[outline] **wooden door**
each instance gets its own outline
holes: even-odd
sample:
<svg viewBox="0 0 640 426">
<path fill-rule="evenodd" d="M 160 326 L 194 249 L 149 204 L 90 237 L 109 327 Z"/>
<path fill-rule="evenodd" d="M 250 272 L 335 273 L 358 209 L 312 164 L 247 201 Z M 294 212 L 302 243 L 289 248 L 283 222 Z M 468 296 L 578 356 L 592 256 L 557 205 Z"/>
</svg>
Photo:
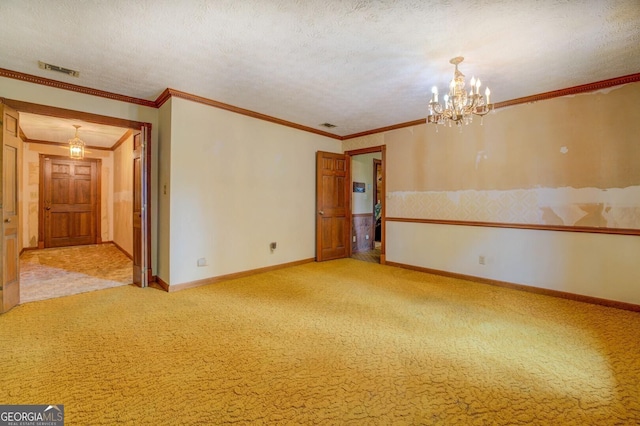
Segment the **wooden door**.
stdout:
<svg viewBox="0 0 640 426">
<path fill-rule="evenodd" d="M 150 229 L 151 223 L 150 206 L 151 202 L 150 195 L 151 154 L 150 147 L 151 125 L 145 124 L 140 127 L 140 133 L 134 135 L 133 152 L 133 243 L 133 282 L 140 287 L 148 287 L 152 275 L 151 264 L 151 234 Z"/>
<path fill-rule="evenodd" d="M 133 283 L 142 287 L 142 161 L 142 151 L 141 134 L 135 134 L 133 141 L 133 221 Z"/>
<path fill-rule="evenodd" d="M 349 241 L 351 213 L 349 184 L 350 180 L 350 159 L 349 155 L 324 152 L 317 152 L 316 163 L 317 170 L 316 185 L 317 204 L 316 243 L 316 261 L 322 261 L 346 257 L 350 257 L 350 245 Z"/>
<path fill-rule="evenodd" d="M 3 147 L 2 154 L 2 193 L 1 197 L 2 205 L 2 269 L 0 287 L 0 314 L 7 311 L 18 304 L 20 299 L 19 250 L 19 218 L 18 214 L 19 208 L 18 196 L 19 192 L 19 158 L 20 142 L 18 134 L 19 130 L 17 112 L 0 103 L 1 130 L 0 135 Z"/>
<path fill-rule="evenodd" d="M 66 157 L 46 155 L 41 155 L 40 159 L 42 191 L 40 196 L 42 225 L 41 230 L 40 246 L 44 248 L 95 244 L 100 242 L 100 217 L 99 213 L 100 197 L 99 172 L 100 160 L 93 159 L 73 160 Z"/>
</svg>

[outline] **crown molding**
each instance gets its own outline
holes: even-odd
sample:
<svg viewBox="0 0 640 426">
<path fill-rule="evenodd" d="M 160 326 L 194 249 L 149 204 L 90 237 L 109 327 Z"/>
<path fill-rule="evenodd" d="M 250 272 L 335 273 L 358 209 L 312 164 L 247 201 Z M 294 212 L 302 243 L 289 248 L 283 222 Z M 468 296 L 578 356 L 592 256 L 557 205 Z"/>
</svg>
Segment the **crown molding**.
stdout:
<svg viewBox="0 0 640 426">
<path fill-rule="evenodd" d="M 342 137 L 342 140 L 352 139 L 355 138 L 389 131 L 418 125 L 425 124 L 426 122 L 426 118 L 422 118 L 424 119 L 420 119 L 388 126 L 361 132 L 348 135 Z"/>
<path fill-rule="evenodd" d="M 247 116 L 342 141 L 417 125 L 426 124 L 426 118 L 416 120 L 347 135 L 341 136 L 260 113 L 228 104 L 169 88 L 164 90 L 155 101 L 151 101 L 127 96 L 53 80 L 32 75 L 0 68 L 0 76 L 86 94 L 154 108 L 159 108 L 172 97 L 184 99 Z M 535 102 L 569 95 L 573 95 L 640 81 L 640 73 L 628 75 L 586 84 L 533 95 L 500 102 L 494 104 L 494 109 L 502 108 L 521 104 Z"/>
<path fill-rule="evenodd" d="M 75 119 L 92 123 L 139 130 L 146 123 L 125 119 L 105 116 L 81 111 L 72 110 L 45 105 L 38 104 L 0 97 L 0 102 L 5 104 L 14 109 L 20 112 L 30 113 L 47 116 L 70 119 Z"/>
<path fill-rule="evenodd" d="M 101 90 L 54 80 L 33 75 L 9 70 L 8 69 L 0 68 L 0 77 L 5 77 L 56 88 L 115 100 L 134 104 L 149 107 L 156 108 L 155 102 L 143 99 L 117 94 Z"/>
<path fill-rule="evenodd" d="M 570 95 L 572 95 L 599 90 L 611 87 L 640 81 L 640 73 L 637 73 L 624 76 L 600 81 L 558 90 L 533 95 L 501 102 L 494 104 L 494 109 L 497 109 L 520 104 L 528 103 Z M 426 118 L 413 121 L 357 133 L 343 136 L 341 140 L 345 140 L 398 129 L 426 123 Z"/>
<path fill-rule="evenodd" d="M 546 92 L 529 96 L 505 101 L 494 104 L 494 109 L 497 109 L 520 104 L 533 102 L 550 99 L 563 96 L 572 95 L 599 90 L 611 87 L 640 81 L 640 73 L 637 73 L 629 75 L 600 81 L 558 90 Z"/>
<path fill-rule="evenodd" d="M 179 98 L 195 102 L 247 116 L 300 130 L 339 140 L 343 139 L 341 136 L 317 129 L 263 114 L 257 112 L 206 98 L 169 88 L 167 88 L 156 100 L 157 107 L 161 106 L 171 97 Z"/>
</svg>

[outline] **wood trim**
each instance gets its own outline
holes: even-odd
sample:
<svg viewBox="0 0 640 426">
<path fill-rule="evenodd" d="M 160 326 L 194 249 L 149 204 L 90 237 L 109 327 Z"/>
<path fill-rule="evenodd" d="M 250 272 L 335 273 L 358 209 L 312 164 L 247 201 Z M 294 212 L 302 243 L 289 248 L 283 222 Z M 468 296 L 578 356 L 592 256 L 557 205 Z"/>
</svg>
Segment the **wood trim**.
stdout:
<svg viewBox="0 0 640 426">
<path fill-rule="evenodd" d="M 131 120 L 112 117 L 74 110 L 67 109 L 44 105 L 21 101 L 12 99 L 0 98 L 1 102 L 6 104 L 19 112 L 23 112 L 54 117 L 79 120 L 99 124 L 134 129 L 139 129 L 146 123 Z"/>
<path fill-rule="evenodd" d="M 382 199 L 384 200 L 382 204 L 381 215 L 381 264 L 386 264 L 386 210 L 387 206 L 386 187 L 387 178 L 386 173 L 387 168 L 386 151 L 387 147 L 384 144 L 382 147 L 382 174 L 383 178 L 382 187 Z"/>
<path fill-rule="evenodd" d="M 632 83 L 640 81 L 640 73 L 636 73 L 628 75 L 567 88 L 532 95 L 496 103 L 493 105 L 493 109 L 497 109 L 520 104 L 528 103 L 570 95 L 584 93 L 620 85 Z M 346 140 L 413 126 L 426 123 L 426 118 L 379 128 L 343 136 L 341 140 Z"/>
<path fill-rule="evenodd" d="M 162 105 L 170 97 L 175 97 L 203 104 L 209 106 L 233 112 L 239 114 L 300 130 L 339 140 L 343 139 L 341 136 L 288 121 L 249 110 L 220 102 L 191 94 L 168 88 L 156 99 L 156 105 Z"/>
<path fill-rule="evenodd" d="M 56 142 L 30 139 L 25 136 L 25 137 L 22 142 L 28 143 L 32 143 L 46 145 L 51 145 L 55 146 L 68 147 L 69 145 L 70 144 L 60 142 Z M 86 145 L 84 149 L 93 150 L 111 151 L 111 148 L 94 146 Z"/>
<path fill-rule="evenodd" d="M 133 260 L 133 256 L 130 254 L 122 247 L 114 241 L 107 241 L 105 242 L 100 243 L 103 244 L 112 244 L 120 251 L 131 260 Z"/>
<path fill-rule="evenodd" d="M 616 228 L 603 228 L 576 226 L 542 225 L 492 222 L 463 221 L 453 220 L 427 219 L 388 217 L 385 221 L 412 223 L 437 224 L 460 226 L 473 226 L 516 229 L 538 230 L 549 231 L 573 232 L 606 234 L 627 235 L 640 235 L 640 229 Z"/>
<path fill-rule="evenodd" d="M 39 247 L 23 247 L 19 254 L 19 256 L 22 256 L 23 253 L 27 251 L 39 250 Z"/>
<path fill-rule="evenodd" d="M 377 222 L 375 212 L 375 208 L 377 204 L 378 196 L 377 173 L 379 164 L 380 172 L 382 175 L 382 160 L 373 158 L 373 189 L 372 206 L 373 216 L 371 226 L 371 234 L 373 238 L 372 248 L 375 248 L 375 231 Z M 380 239 L 381 245 L 383 240 L 382 233 L 382 221 L 383 223 L 382 208 L 381 211 L 381 217 L 380 215 L 381 225 Z M 384 195 L 382 189 L 383 189 L 384 177 L 383 181 L 380 186 L 380 194 L 381 200 Z M 384 201 L 381 202 L 381 208 L 384 203 Z M 382 252 L 382 246 L 381 249 Z"/>
<path fill-rule="evenodd" d="M 171 92 L 172 90 L 168 88 L 167 88 L 156 98 L 155 103 L 156 107 L 159 108 L 163 106 L 172 96 Z"/>
<path fill-rule="evenodd" d="M 185 99 L 259 119 L 339 140 L 346 140 L 413 126 L 427 123 L 425 118 L 419 119 L 342 136 L 320 130 L 231 105 L 173 89 L 167 88 L 153 101 L 113 93 L 49 79 L 37 76 L 0 68 L 0 76 L 76 92 L 144 106 L 154 108 L 159 108 L 169 99 L 173 96 Z M 572 95 L 640 81 L 640 73 L 628 75 L 586 84 L 505 101 L 494 104 L 494 109 L 502 108 L 519 104 L 539 101 L 568 95 Z M 121 127 L 139 128 L 139 126 L 129 125 Z M 81 118 L 76 115 L 74 118 L 95 122 Z M 20 110 L 11 104 L 7 103 L 12 108 Z M 33 111 L 24 111 L 38 113 Z"/>
<path fill-rule="evenodd" d="M 102 241 L 101 233 L 102 227 L 102 176 L 102 163 L 101 159 L 92 159 L 87 159 L 96 163 L 96 177 L 97 181 L 96 208 L 96 243 L 101 243 Z M 84 160 L 87 160 L 86 156 Z"/>
<path fill-rule="evenodd" d="M 147 273 L 147 277 L 153 276 L 152 267 L 152 218 L 151 214 L 152 208 L 152 171 L 151 167 L 152 159 L 152 123 L 145 123 L 140 127 L 142 142 L 145 143 L 145 149 L 146 157 L 145 161 L 146 169 L 146 206 L 145 210 L 146 216 L 146 235 L 147 233 L 146 249 L 147 261 L 146 259 Z M 145 128 L 147 137 L 143 139 Z"/>
<path fill-rule="evenodd" d="M 389 131 L 419 125 L 426 123 L 426 118 L 411 121 L 397 124 L 374 129 L 347 135 L 342 137 L 341 140 L 346 140 L 355 138 Z M 428 103 L 425 101 L 425 105 Z"/>
<path fill-rule="evenodd" d="M 640 305 L 578 294 L 520 284 L 513 283 L 446 271 L 387 261 L 387 265 L 431 274 L 449 277 L 506 288 L 570 300 L 620 309 L 637 312 L 640 312 Z"/>
<path fill-rule="evenodd" d="M 381 213 L 381 251 L 380 264 L 385 264 L 386 254 L 386 198 L 386 145 L 378 145 L 380 146 L 369 147 L 360 149 L 345 151 L 346 155 L 351 156 L 379 152 L 381 152 L 383 182 L 381 191 L 383 199 Z M 352 226 L 353 226 L 352 219 L 349 222 L 349 235 L 353 234 Z M 351 176 L 348 181 L 351 182 Z M 352 247 L 350 243 L 348 247 Z"/>
<path fill-rule="evenodd" d="M 218 276 L 174 285 L 169 285 L 159 278 L 158 277 L 158 282 L 162 287 L 167 286 L 169 292 L 173 292 L 202 286 L 229 280 L 246 277 L 262 273 L 291 267 L 314 262 L 316 258 L 310 258 L 261 268 L 259 268 L 240 272 Z"/>
<path fill-rule="evenodd" d="M 640 81 L 640 73 L 636 73 L 625 76 L 609 79 L 591 83 L 533 95 L 501 102 L 494 104 L 494 109 L 502 108 L 519 104 L 528 103 L 559 97 L 578 94 L 602 89 L 611 87 Z"/>
<path fill-rule="evenodd" d="M 133 129 L 128 129 L 116 143 L 110 148 L 105 148 L 111 151 L 114 151 L 121 145 L 130 137 L 131 137 L 133 133 Z"/>
<path fill-rule="evenodd" d="M 382 148 L 386 145 L 380 145 L 378 146 L 370 147 L 353 150 L 345 151 L 345 154 L 347 154 L 351 156 L 359 155 L 373 153 L 382 152 Z"/>
<path fill-rule="evenodd" d="M 44 178 L 44 163 L 46 155 L 41 153 L 38 155 L 39 159 L 39 175 L 38 198 L 38 249 L 45 249 L 44 242 L 45 238 L 44 237 L 44 207 L 45 203 L 44 196 L 45 189 Z"/>
<path fill-rule="evenodd" d="M 156 108 L 156 103 L 153 101 L 127 96 L 105 91 L 54 80 L 33 75 L 9 70 L 8 69 L 0 68 L 0 77 L 5 77 L 28 82 L 71 91 L 110 99 L 118 101 L 130 103 L 148 107 Z"/>
<path fill-rule="evenodd" d="M 171 290 L 169 284 L 167 283 L 159 277 L 156 277 L 156 281 L 155 282 L 160 288 L 162 290 L 166 292 L 175 291 L 179 290 L 180 289 L 175 290 Z"/>
</svg>

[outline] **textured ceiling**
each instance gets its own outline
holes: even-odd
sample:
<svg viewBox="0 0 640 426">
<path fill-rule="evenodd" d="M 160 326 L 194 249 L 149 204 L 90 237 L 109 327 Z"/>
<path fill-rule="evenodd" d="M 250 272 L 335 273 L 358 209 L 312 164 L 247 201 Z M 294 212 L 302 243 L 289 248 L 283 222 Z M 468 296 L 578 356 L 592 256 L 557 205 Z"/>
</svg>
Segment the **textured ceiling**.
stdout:
<svg viewBox="0 0 640 426">
<path fill-rule="evenodd" d="M 74 125 L 80 125 L 78 136 L 88 146 L 110 148 L 122 138 L 129 129 L 91 123 L 78 120 L 64 119 L 28 113 L 20 113 L 20 127 L 28 141 L 44 141 L 51 142 L 66 143 L 75 136 L 75 131 Z"/>
<path fill-rule="evenodd" d="M 520 1 L 394 0 L 365 1 L 361 0 L 112 0 L 108 1 L 48 0 L 1 0 L 0 5 L 0 67 L 83 86 L 153 101 L 168 87 L 342 136 L 424 118 L 432 85 L 444 91 L 454 71 L 448 59 L 460 55 L 466 58 L 460 70 L 468 76 L 479 75 L 492 90 L 492 101 L 498 102 L 640 72 L 640 0 L 524 0 Z M 38 60 L 80 71 L 79 79 L 38 68 Z M 318 126 L 325 121 L 339 126 L 332 130 Z"/>
</svg>

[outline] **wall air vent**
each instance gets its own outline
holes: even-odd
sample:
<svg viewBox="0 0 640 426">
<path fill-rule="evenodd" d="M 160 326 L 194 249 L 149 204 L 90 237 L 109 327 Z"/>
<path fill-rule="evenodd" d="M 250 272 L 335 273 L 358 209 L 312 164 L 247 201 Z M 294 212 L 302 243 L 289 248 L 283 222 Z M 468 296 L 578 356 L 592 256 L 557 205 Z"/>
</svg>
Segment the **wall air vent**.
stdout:
<svg viewBox="0 0 640 426">
<path fill-rule="evenodd" d="M 42 69 L 54 71 L 66 74 L 75 77 L 79 77 L 79 71 L 77 71 L 58 66 L 42 62 L 43 61 L 38 61 L 39 67 L 40 68 Z"/>
<path fill-rule="evenodd" d="M 320 126 L 328 128 L 333 128 L 337 127 L 337 126 L 330 123 L 325 122 L 325 123 L 320 124 Z"/>
</svg>

